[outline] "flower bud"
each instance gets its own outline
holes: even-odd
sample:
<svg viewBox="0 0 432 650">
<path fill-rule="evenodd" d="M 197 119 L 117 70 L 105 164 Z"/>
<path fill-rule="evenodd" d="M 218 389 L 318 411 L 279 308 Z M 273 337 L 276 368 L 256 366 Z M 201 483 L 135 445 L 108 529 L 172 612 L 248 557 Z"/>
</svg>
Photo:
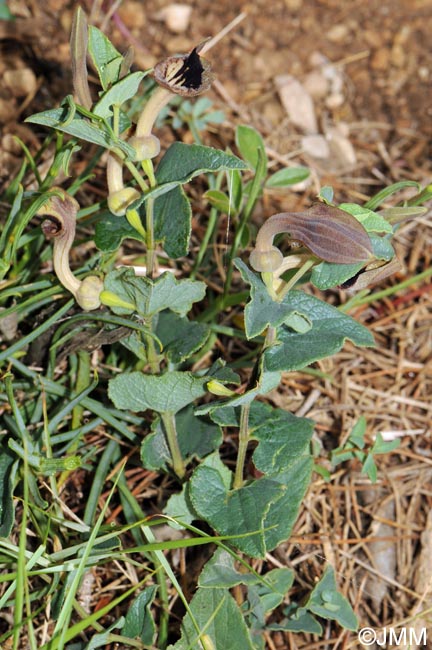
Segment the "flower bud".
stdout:
<svg viewBox="0 0 432 650">
<path fill-rule="evenodd" d="M 77 302 L 84 311 L 91 311 L 99 308 L 101 304 L 100 295 L 103 289 L 103 280 L 97 276 L 89 276 L 84 278 L 75 294 L 75 298 Z"/>
<path fill-rule="evenodd" d="M 121 216 L 125 215 L 128 207 L 135 201 L 140 197 L 140 193 L 135 189 L 130 187 L 126 187 L 110 194 L 108 198 L 108 208 L 113 214 L 117 216 Z"/>
<path fill-rule="evenodd" d="M 272 246 L 269 250 L 260 250 L 256 248 L 251 252 L 249 260 L 251 265 L 256 271 L 263 272 L 276 272 L 283 262 L 283 256 L 280 250 L 276 247 Z"/>
<path fill-rule="evenodd" d="M 107 290 L 103 290 L 100 295 L 100 299 L 101 303 L 109 307 L 120 308 L 125 309 L 131 311 L 136 311 L 136 306 L 132 303 L 125 301 L 118 296 L 113 292 Z"/>
<path fill-rule="evenodd" d="M 139 162 L 147 159 L 151 159 L 157 156 L 160 152 L 160 140 L 156 136 L 152 135 L 146 136 L 133 136 L 128 140 L 128 144 L 129 144 L 134 148 L 136 153 L 135 157 L 135 161 Z"/>
<path fill-rule="evenodd" d="M 228 389 L 225 385 L 220 382 L 216 380 L 210 380 L 207 384 L 207 388 L 209 392 L 213 394 L 218 396 L 231 397 L 236 395 L 235 391 Z"/>
</svg>

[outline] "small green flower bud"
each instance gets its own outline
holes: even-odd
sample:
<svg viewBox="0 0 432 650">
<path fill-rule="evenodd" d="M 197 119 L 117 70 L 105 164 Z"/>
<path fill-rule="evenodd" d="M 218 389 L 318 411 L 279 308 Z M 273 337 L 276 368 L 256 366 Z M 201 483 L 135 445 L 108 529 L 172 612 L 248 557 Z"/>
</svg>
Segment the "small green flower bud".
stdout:
<svg viewBox="0 0 432 650">
<path fill-rule="evenodd" d="M 251 252 L 250 259 L 250 264 L 256 271 L 263 272 L 275 272 L 283 264 L 283 256 L 280 250 L 276 247 L 272 246 L 269 250 L 260 250 L 256 248 Z"/>
<path fill-rule="evenodd" d="M 75 295 L 75 298 L 77 302 L 84 311 L 91 311 L 99 308 L 101 304 L 100 295 L 103 289 L 103 280 L 96 276 L 87 276 L 81 283 Z"/>
<path fill-rule="evenodd" d="M 129 187 L 127 187 L 114 192 L 110 194 L 108 198 L 108 208 L 114 215 L 119 216 L 124 216 L 129 206 L 140 197 L 140 193 L 136 189 Z"/>
<path fill-rule="evenodd" d="M 236 395 L 236 393 L 230 389 L 228 389 L 225 385 L 220 382 L 216 380 L 210 380 L 207 384 L 207 388 L 209 392 L 215 395 L 229 397 Z"/>
<path fill-rule="evenodd" d="M 133 136 L 128 140 L 128 144 L 130 144 L 135 150 L 136 154 L 135 161 L 142 161 L 147 159 L 151 159 L 157 156 L 160 152 L 160 140 L 156 136 L 152 135 L 146 136 Z"/>
<path fill-rule="evenodd" d="M 127 302 L 123 300 L 114 293 L 107 290 L 103 290 L 100 295 L 100 299 L 101 303 L 109 307 L 117 307 L 125 309 L 129 311 L 135 311 L 136 308 L 134 304 Z"/>
</svg>

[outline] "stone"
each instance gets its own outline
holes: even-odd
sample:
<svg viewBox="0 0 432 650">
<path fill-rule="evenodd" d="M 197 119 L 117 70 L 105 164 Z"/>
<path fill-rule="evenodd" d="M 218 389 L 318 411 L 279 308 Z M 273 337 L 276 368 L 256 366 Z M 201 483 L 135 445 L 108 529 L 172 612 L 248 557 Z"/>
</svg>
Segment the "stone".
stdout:
<svg viewBox="0 0 432 650">
<path fill-rule="evenodd" d="M 301 138 L 301 143 L 302 149 L 304 153 L 318 159 L 327 159 L 330 154 L 330 148 L 328 143 L 325 137 L 321 135 L 306 135 Z"/>
<path fill-rule="evenodd" d="M 14 97 L 21 97 L 33 94 L 36 90 L 37 86 L 37 80 L 33 71 L 29 68 L 22 68 L 13 70 L 11 69 L 5 70 L 3 77 L 4 84 L 9 88 Z"/>
<path fill-rule="evenodd" d="M 390 60 L 390 50 L 386 47 L 382 47 L 375 51 L 371 59 L 371 66 L 373 70 L 382 71 L 387 70 L 389 66 Z"/>
<path fill-rule="evenodd" d="M 318 129 L 313 100 L 310 95 L 301 83 L 291 75 L 286 74 L 278 75 L 275 79 L 276 87 L 282 104 L 293 124 L 304 132 L 311 134 L 317 133 Z"/>
</svg>

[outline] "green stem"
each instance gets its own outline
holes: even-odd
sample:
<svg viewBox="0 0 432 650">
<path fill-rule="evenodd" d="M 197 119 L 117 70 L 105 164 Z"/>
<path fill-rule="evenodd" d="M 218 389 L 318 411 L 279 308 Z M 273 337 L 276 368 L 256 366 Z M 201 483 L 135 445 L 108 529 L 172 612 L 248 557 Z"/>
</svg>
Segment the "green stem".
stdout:
<svg viewBox="0 0 432 650">
<path fill-rule="evenodd" d="M 150 374 L 159 374 L 160 368 L 159 356 L 156 350 L 155 345 L 155 341 L 152 335 L 144 335 L 144 339 L 146 347 L 147 357 L 148 363 L 150 367 Z M 147 319 L 147 325 L 151 332 L 152 330 L 152 326 L 151 319 Z"/>
<path fill-rule="evenodd" d="M 249 439 L 249 416 L 251 403 L 241 405 L 240 417 L 239 436 L 238 452 L 235 472 L 234 483 L 233 482 L 234 489 L 239 489 L 243 484 L 244 467 Z M 269 326 L 267 330 L 262 352 L 273 344 L 276 338 L 276 328 Z M 255 365 L 256 370 L 259 366 L 259 357 Z M 252 377 L 255 373 L 255 369 L 252 374 Z"/>
<path fill-rule="evenodd" d="M 178 440 L 174 413 L 170 412 L 163 412 L 161 415 L 165 430 L 168 444 L 172 459 L 173 468 L 176 475 L 181 479 L 185 476 L 185 467 Z"/>
<path fill-rule="evenodd" d="M 124 161 L 124 164 L 138 184 L 142 192 L 146 193 L 149 189 L 149 187 L 133 163 L 129 161 Z"/>
<path fill-rule="evenodd" d="M 262 151 L 258 149 L 258 160 L 248 199 L 240 217 L 240 221 L 234 239 L 229 256 L 226 278 L 224 288 L 224 297 L 228 294 L 231 287 L 233 271 L 233 261 L 240 246 L 244 230 L 252 214 L 259 196 L 261 185 L 264 180 L 266 172 L 267 164 L 266 158 L 262 155 Z"/>
<path fill-rule="evenodd" d="M 209 247 L 210 241 L 214 233 L 218 220 L 218 211 L 215 207 L 211 207 L 206 230 L 193 266 L 190 276 L 191 279 L 195 279 L 197 273 Z M 223 178 L 223 173 L 219 173 L 215 180 L 213 175 L 209 174 L 208 179 L 209 183 L 209 187 L 211 190 L 216 189 L 220 189 Z"/>
<path fill-rule="evenodd" d="M 156 252 L 154 234 L 154 200 L 150 197 L 146 203 L 146 244 L 147 248 L 146 259 L 146 273 L 147 277 L 153 278 L 155 271 Z"/>
<path fill-rule="evenodd" d="M 146 275 L 151 278 L 154 276 L 155 270 L 156 254 L 154 234 L 154 199 L 149 198 L 146 203 L 146 244 L 147 248 L 146 261 Z M 157 182 L 154 173 L 152 160 L 148 159 L 141 162 L 142 167 L 149 180 L 150 186 L 152 188 L 156 187 Z"/>
<path fill-rule="evenodd" d="M 236 466 L 234 481 L 233 488 L 238 490 L 243 484 L 244 467 L 245 463 L 247 449 L 249 441 L 249 421 L 250 403 L 242 404 L 240 416 L 239 441 L 238 452 Z"/>
<path fill-rule="evenodd" d="M 213 234 L 218 221 L 218 212 L 216 208 L 212 207 L 210 211 L 207 227 L 204 237 L 201 243 L 200 248 L 196 257 L 193 269 L 190 274 L 190 279 L 195 279 L 197 273 L 205 255 L 207 251 Z"/>
<path fill-rule="evenodd" d="M 226 278 L 224 289 L 224 297 L 229 293 L 231 287 L 233 271 L 234 271 L 233 262 L 239 248 L 243 234 L 244 229 L 249 219 L 252 209 L 249 210 L 247 205 L 244 210 L 237 230 L 235 234 L 233 243 L 230 251 L 227 269 Z"/>
<path fill-rule="evenodd" d="M 287 283 L 285 283 L 282 287 L 277 293 L 277 297 L 278 301 L 282 301 L 285 296 L 309 269 L 316 263 L 316 259 L 309 259 L 303 264 Z"/>
</svg>

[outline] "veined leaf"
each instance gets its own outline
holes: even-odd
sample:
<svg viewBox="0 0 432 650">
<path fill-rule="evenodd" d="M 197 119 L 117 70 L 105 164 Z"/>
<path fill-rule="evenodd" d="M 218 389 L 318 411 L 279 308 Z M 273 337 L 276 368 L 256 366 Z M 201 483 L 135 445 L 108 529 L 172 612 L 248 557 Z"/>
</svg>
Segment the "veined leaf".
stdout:
<svg viewBox="0 0 432 650">
<path fill-rule="evenodd" d="M 313 590 L 304 606 L 308 610 L 319 616 L 329 620 L 336 620 L 340 625 L 346 629 L 355 631 L 358 627 L 358 621 L 348 601 L 342 594 L 337 591 L 334 569 L 329 565 L 326 568 L 322 577 Z"/>
<path fill-rule="evenodd" d="M 146 645 L 152 645 L 156 631 L 156 627 L 150 609 L 152 603 L 156 594 L 157 588 L 156 586 L 145 587 L 130 606 L 126 615 L 124 625 L 122 628 L 122 635 L 132 639 L 140 639 Z"/>
<path fill-rule="evenodd" d="M 297 458 L 286 471 L 256 480 L 245 486 L 234 490 L 227 490 L 222 477 L 216 469 L 200 465 L 195 471 L 191 478 L 190 498 L 194 509 L 216 530 L 222 535 L 246 535 L 229 541 L 238 548 L 254 557 L 264 557 L 265 553 L 273 549 L 282 541 L 288 538 L 297 516 L 302 499 L 309 484 L 312 468 L 312 459 L 307 456 Z"/>
<path fill-rule="evenodd" d="M 310 176 L 310 170 L 305 167 L 286 167 L 271 175 L 267 180 L 265 184 L 265 188 L 282 188 L 299 183 L 306 179 Z"/>
<path fill-rule="evenodd" d="M 369 209 L 356 204 L 344 203 L 338 206 L 341 209 L 355 217 L 363 226 L 367 232 L 374 232 L 392 234 L 393 230 L 392 226 L 385 218 Z"/>
<path fill-rule="evenodd" d="M 193 303 L 202 299 L 205 295 L 206 287 L 204 283 L 187 279 L 176 280 L 172 273 L 166 272 L 154 280 L 146 277 L 136 276 L 133 269 L 125 267 L 111 271 L 107 274 L 104 281 L 104 288 L 119 297 L 123 302 L 133 305 L 133 309 L 121 305 L 112 307 L 112 311 L 119 315 L 131 314 L 135 312 L 145 318 L 158 312 L 168 309 L 182 315 L 186 314 L 190 310 Z"/>
<path fill-rule="evenodd" d="M 94 240 L 97 247 L 104 252 L 108 252 L 117 250 L 125 238 L 132 238 L 142 242 L 142 236 L 136 229 L 131 226 L 125 217 L 119 217 L 114 215 L 109 211 L 104 211 L 99 216 L 95 228 L 95 236 Z"/>
<path fill-rule="evenodd" d="M 89 42 L 88 44 L 89 52 L 100 79 L 102 86 L 105 90 L 118 81 L 123 60 L 123 58 L 119 51 L 114 47 L 108 38 L 104 35 L 102 31 L 90 24 L 89 29 Z"/>
<path fill-rule="evenodd" d="M 236 130 L 235 138 L 236 144 L 245 161 L 249 164 L 252 169 L 256 170 L 259 162 L 259 151 L 262 159 L 265 162 L 263 170 L 263 176 L 265 176 L 267 168 L 267 155 L 265 149 L 265 145 L 261 135 L 257 130 L 252 127 L 245 125 L 239 125 Z"/>
<path fill-rule="evenodd" d="M 154 232 L 156 241 L 161 242 L 165 251 L 169 257 L 175 259 L 187 255 L 189 247 L 189 243 L 191 232 L 191 225 L 192 213 L 190 203 L 182 187 L 176 185 L 174 188 L 160 196 L 154 201 Z"/>
<path fill-rule="evenodd" d="M 195 620 L 195 625 L 188 614 L 184 617 L 181 628 L 182 632 L 181 639 L 174 645 L 170 645 L 167 650 L 194 650 L 200 648 L 219 650 L 255 650 L 241 610 L 232 596 L 226 589 L 206 589 L 198 588 L 190 604 L 190 609 Z M 202 632 L 202 641 L 199 640 L 196 624 Z M 204 639 L 207 639 L 207 645 L 204 645 Z"/>
<path fill-rule="evenodd" d="M 201 145 L 190 145 L 179 142 L 174 142 L 169 148 L 161 160 L 156 171 L 156 178 L 159 184 L 171 181 L 177 181 L 181 183 L 189 182 L 194 177 L 205 172 L 217 172 L 222 170 L 237 169 L 245 169 L 246 165 L 237 157 L 232 154 L 226 153 L 219 150 Z"/>
<path fill-rule="evenodd" d="M 312 322 L 312 329 L 304 333 L 299 333 L 282 324 L 277 330 L 277 342 L 265 351 L 265 369 L 270 370 L 295 370 L 303 368 L 317 360 L 336 353 L 340 350 L 347 339 L 351 340 L 356 346 L 374 346 L 373 336 L 367 328 L 341 312 L 337 309 L 311 296 L 299 291 L 292 291 L 287 295 L 292 308 L 304 314 Z"/>
<path fill-rule="evenodd" d="M 198 377 L 189 372 L 172 371 L 162 375 L 146 375 L 138 371 L 120 375 L 110 380 L 108 394 L 111 400 L 117 408 L 130 410 L 134 412 L 141 412 L 147 409 L 162 413 L 176 413 L 192 402 L 206 393 L 206 384 L 209 377 Z"/>
<path fill-rule="evenodd" d="M 169 310 L 161 312 L 158 317 L 155 333 L 162 344 L 164 353 L 171 362 L 176 364 L 184 361 L 201 348 L 206 342 L 210 333 L 209 327 L 205 324 L 194 321 L 189 321 L 186 317 L 182 317 Z"/>
<path fill-rule="evenodd" d="M 123 140 L 117 138 L 113 138 L 106 127 L 102 123 L 98 126 L 93 124 L 76 111 L 71 121 L 67 120 L 68 108 L 62 107 L 41 112 L 28 117 L 25 121 L 31 123 L 53 128 L 82 140 L 87 141 L 107 149 L 111 150 L 116 148 L 121 150 L 128 158 L 133 159 L 135 154 L 135 150 Z"/>
<path fill-rule="evenodd" d="M 93 110 L 94 114 L 104 118 L 108 118 L 113 114 L 112 107 L 113 105 L 120 106 L 125 102 L 134 97 L 137 93 L 140 84 L 142 80 L 149 72 L 138 71 L 129 75 L 118 81 L 108 89 L 94 107 Z"/>
<path fill-rule="evenodd" d="M 245 328 L 246 334 L 249 339 L 256 337 L 260 334 L 269 326 L 275 327 L 283 323 L 289 322 L 295 316 L 299 317 L 309 325 L 309 329 L 311 324 L 309 318 L 294 308 L 288 294 L 279 302 L 272 299 L 268 292 L 267 288 L 259 276 L 248 268 L 238 257 L 233 261 L 239 270 L 244 281 L 251 285 L 251 299 L 247 304 L 245 310 Z"/>
</svg>

